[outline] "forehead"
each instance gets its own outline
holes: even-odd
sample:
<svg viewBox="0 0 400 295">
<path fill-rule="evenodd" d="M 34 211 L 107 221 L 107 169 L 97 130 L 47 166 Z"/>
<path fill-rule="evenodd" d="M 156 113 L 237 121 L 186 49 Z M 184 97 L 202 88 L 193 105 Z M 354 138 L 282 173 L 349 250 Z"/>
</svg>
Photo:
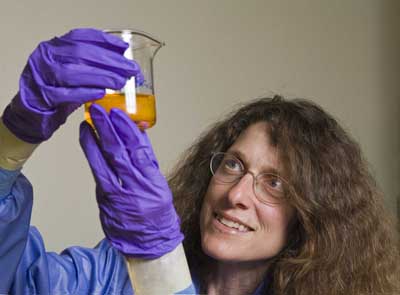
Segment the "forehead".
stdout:
<svg viewBox="0 0 400 295">
<path fill-rule="evenodd" d="M 269 127 L 267 123 L 263 122 L 258 122 L 251 125 L 245 130 L 240 135 L 234 143 L 227 151 L 237 154 L 246 165 L 251 166 L 248 168 L 260 170 L 259 172 L 272 169 L 278 170 L 278 152 L 276 148 L 271 145 L 269 135 Z"/>
</svg>

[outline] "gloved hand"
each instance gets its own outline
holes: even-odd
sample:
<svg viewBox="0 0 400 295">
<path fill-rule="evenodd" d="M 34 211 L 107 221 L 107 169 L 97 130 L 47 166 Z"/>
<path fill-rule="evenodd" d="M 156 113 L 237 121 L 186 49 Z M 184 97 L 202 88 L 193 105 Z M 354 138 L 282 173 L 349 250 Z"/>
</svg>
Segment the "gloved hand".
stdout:
<svg viewBox="0 0 400 295">
<path fill-rule="evenodd" d="M 104 233 L 113 246 L 125 255 L 133 257 L 151 259 L 159 257 L 175 249 L 183 239 L 183 235 L 180 230 L 180 220 L 173 205 L 172 194 L 165 178 L 161 173 L 149 140 L 145 132 L 139 130 L 135 123 L 131 121 L 125 113 L 118 109 L 112 109 L 108 117 L 105 110 L 98 105 L 94 104 L 90 107 L 90 112 L 98 137 L 87 122 L 83 122 L 80 127 L 80 143 L 88 161 L 96 182 L 96 196 L 100 212 L 100 219 Z"/>
<path fill-rule="evenodd" d="M 20 78 L 19 91 L 3 113 L 3 122 L 12 133 L 23 141 L 36 144 L 46 140 L 64 123 L 69 115 L 82 104 L 88 101 L 101 98 L 105 95 L 105 88 L 116 89 L 121 89 L 129 77 L 136 76 L 137 83 L 143 82 L 143 76 L 137 63 L 122 56 L 129 45 L 117 37 L 94 29 L 75 29 L 61 37 L 56 37 L 48 41 L 40 43 L 30 56 Z"/>
</svg>

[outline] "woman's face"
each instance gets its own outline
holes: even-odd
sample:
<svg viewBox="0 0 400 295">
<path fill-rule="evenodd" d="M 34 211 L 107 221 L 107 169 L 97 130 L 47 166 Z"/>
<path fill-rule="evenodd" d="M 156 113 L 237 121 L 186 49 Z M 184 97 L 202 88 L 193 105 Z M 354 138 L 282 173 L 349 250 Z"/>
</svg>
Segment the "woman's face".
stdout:
<svg viewBox="0 0 400 295">
<path fill-rule="evenodd" d="M 236 183 L 220 183 L 213 176 L 208 187 L 201 211 L 200 223 L 203 252 L 217 260 L 231 262 L 264 260 L 275 256 L 286 244 L 290 224 L 294 217 L 294 209 L 285 202 L 269 205 L 260 202 L 255 195 L 253 187 L 253 176 L 248 172 Z M 256 174 L 278 170 L 279 165 L 277 150 L 270 145 L 267 134 L 268 128 L 266 123 L 260 122 L 248 127 L 238 138 L 227 152 L 236 154 L 248 170 Z"/>
</svg>

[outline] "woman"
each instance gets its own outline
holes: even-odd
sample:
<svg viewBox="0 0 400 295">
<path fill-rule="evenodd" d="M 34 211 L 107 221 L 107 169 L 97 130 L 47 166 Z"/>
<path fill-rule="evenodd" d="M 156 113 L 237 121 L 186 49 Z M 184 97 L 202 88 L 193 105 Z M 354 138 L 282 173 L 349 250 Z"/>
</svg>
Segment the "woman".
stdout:
<svg viewBox="0 0 400 295">
<path fill-rule="evenodd" d="M 180 230 L 180 220 L 185 237 L 184 246 L 194 284 L 179 293 L 241 294 L 396 294 L 398 253 L 385 216 L 380 195 L 367 171 L 358 147 L 331 117 L 311 102 L 299 100 L 287 101 L 279 97 L 262 99 L 245 105 L 210 129 L 188 151 L 170 178 L 169 186 L 161 174 L 149 140 L 123 112 L 114 109 L 109 114 L 95 104 L 89 109 L 97 134 L 85 121 L 80 126 L 80 142 L 96 180 L 96 194 L 102 226 L 107 238 L 93 249 L 72 246 L 59 255 L 46 252 L 40 233 L 28 225 L 32 203 L 32 190 L 28 181 L 20 172 L 21 166 L 38 144 L 48 139 L 65 121 L 70 113 L 85 101 L 104 95 L 104 88 L 120 88 L 128 78 L 139 73 L 137 65 L 121 58 L 125 45 L 97 30 L 75 30 L 64 36 L 41 44 L 33 53 L 21 77 L 19 92 L 4 112 L 0 132 L 3 142 L 0 151 L 0 274 L 0 292 L 16 294 L 132 294 L 124 257 L 136 267 L 133 281 L 142 269 L 153 285 L 164 276 L 173 282 L 180 280 L 176 273 L 186 275 L 184 253 L 179 251 L 183 237 Z M 161 271 L 162 276 L 148 275 L 155 269 Z M 173 194 L 177 211 L 172 204 Z M 172 290 L 164 287 L 165 294 Z"/>
<path fill-rule="evenodd" d="M 301 100 L 288 101 L 278 96 L 271 99 L 261 99 L 243 106 L 215 125 L 196 142 L 184 155 L 170 178 L 170 183 L 175 199 L 175 205 L 182 219 L 182 229 L 185 236 L 184 244 L 191 271 L 200 279 L 203 292 L 220 285 L 226 269 L 237 269 L 245 256 L 255 265 L 244 262 L 243 271 L 245 275 L 253 272 L 251 279 L 259 282 L 263 276 L 267 277 L 266 288 L 273 294 L 399 294 L 398 250 L 395 245 L 393 230 L 383 206 L 383 198 L 368 170 L 358 145 L 338 124 L 333 118 L 312 102 Z M 219 219 L 219 212 L 236 216 L 252 228 L 264 226 L 252 220 L 265 220 L 266 233 L 252 244 L 245 244 L 239 234 L 225 235 L 211 232 L 209 219 Z M 265 162 L 282 177 L 269 183 L 284 186 L 284 194 L 276 193 L 277 199 L 258 196 L 257 186 L 249 173 L 268 171 L 256 169 Z M 284 221 L 287 225 L 285 242 L 272 253 L 267 253 L 264 260 L 253 261 L 259 246 L 269 247 L 276 228 L 275 222 L 282 221 L 282 214 L 287 217 Z M 226 164 L 233 169 L 238 169 L 240 176 L 231 180 L 219 172 L 210 173 L 209 157 L 214 152 L 225 152 L 232 156 Z M 251 138 L 247 138 L 249 130 L 260 132 Z M 238 145 L 244 143 L 245 150 L 237 154 Z M 264 141 L 264 154 L 260 153 L 256 144 L 262 145 Z M 243 281 L 238 277 L 238 286 Z"/>
</svg>

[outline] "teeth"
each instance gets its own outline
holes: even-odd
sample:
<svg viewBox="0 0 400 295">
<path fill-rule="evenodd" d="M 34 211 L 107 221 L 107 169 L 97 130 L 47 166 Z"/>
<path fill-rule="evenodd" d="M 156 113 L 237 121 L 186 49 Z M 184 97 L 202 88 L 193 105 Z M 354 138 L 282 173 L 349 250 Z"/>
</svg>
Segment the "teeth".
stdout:
<svg viewBox="0 0 400 295">
<path fill-rule="evenodd" d="M 225 217 L 217 216 L 217 219 L 223 224 L 229 227 L 237 229 L 242 232 L 248 231 L 251 229 L 246 226 L 243 225 L 232 221 L 224 218 Z"/>
</svg>

